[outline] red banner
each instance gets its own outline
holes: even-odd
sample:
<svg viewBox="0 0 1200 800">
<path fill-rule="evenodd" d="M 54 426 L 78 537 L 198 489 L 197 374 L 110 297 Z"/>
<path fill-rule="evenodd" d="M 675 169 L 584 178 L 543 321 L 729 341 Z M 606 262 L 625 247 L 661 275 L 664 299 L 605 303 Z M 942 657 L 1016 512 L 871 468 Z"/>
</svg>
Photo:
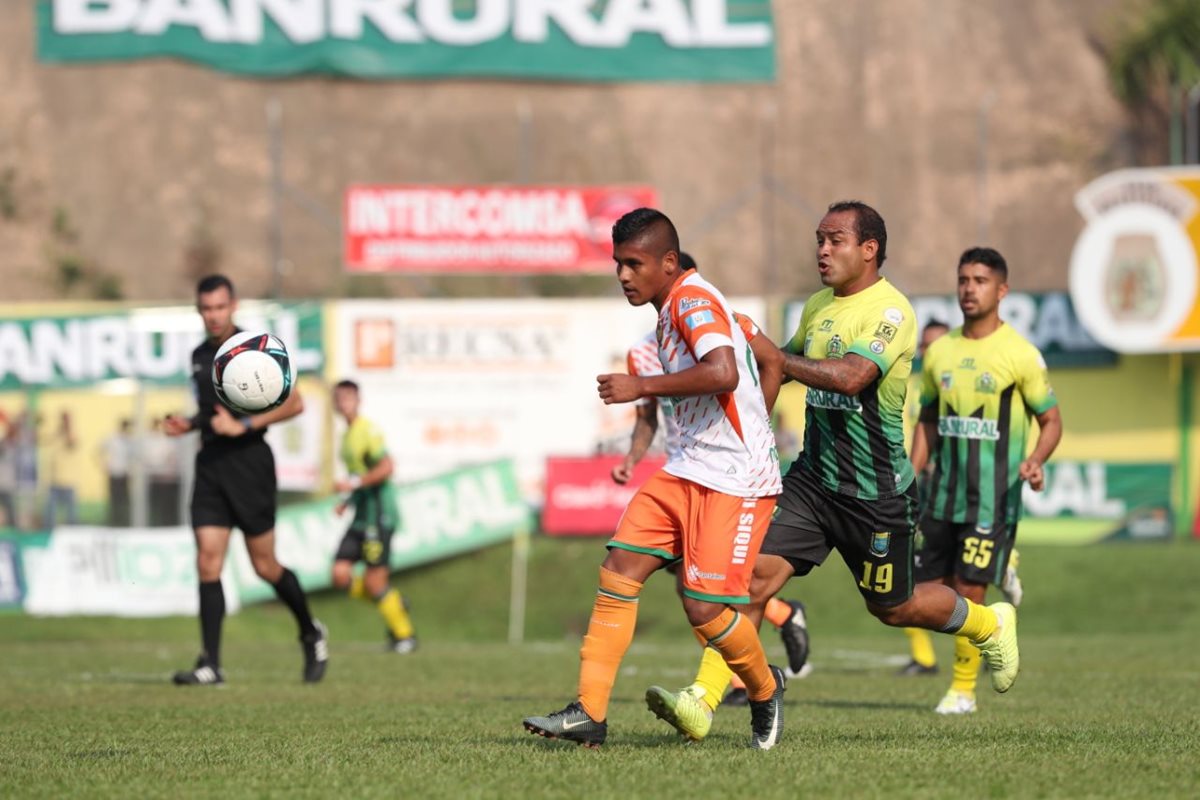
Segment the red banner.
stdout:
<svg viewBox="0 0 1200 800">
<path fill-rule="evenodd" d="M 645 458 L 636 466 L 631 482 L 624 485 L 617 484 L 611 477 L 611 470 L 623 460 L 621 456 L 597 456 L 593 457 L 550 457 L 546 463 L 546 498 L 542 519 L 542 530 L 549 535 L 584 535 L 597 534 L 612 535 L 626 506 L 638 488 L 656 471 L 664 465 L 665 458 Z"/>
<path fill-rule="evenodd" d="M 345 268 L 357 272 L 468 272 L 601 273 L 612 270 L 611 226 L 620 216 L 637 207 L 657 205 L 657 193 L 650 187 L 577 187 L 441 186 L 419 185 L 379 186 L 350 186 L 345 195 L 343 224 Z"/>
</svg>

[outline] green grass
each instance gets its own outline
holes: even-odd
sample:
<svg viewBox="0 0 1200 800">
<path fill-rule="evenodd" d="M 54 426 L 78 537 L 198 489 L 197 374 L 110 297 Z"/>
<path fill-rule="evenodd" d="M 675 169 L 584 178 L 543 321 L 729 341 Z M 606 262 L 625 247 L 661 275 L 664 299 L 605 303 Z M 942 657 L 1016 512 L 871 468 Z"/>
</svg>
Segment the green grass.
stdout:
<svg viewBox="0 0 1200 800">
<path fill-rule="evenodd" d="M 1184 544 L 1022 548 L 1027 595 L 1021 618 L 1023 671 L 1013 692 L 997 697 L 982 682 L 979 714 L 963 719 L 941 719 L 930 711 L 947 686 L 951 643 L 938 641 L 944 676 L 903 680 L 891 676 L 907 641 L 865 614 L 846 569 L 836 559 L 786 591 L 808 602 L 816 672 L 788 689 L 786 740 L 769 754 L 747 751 L 747 710 L 723 708 L 703 745 L 683 747 L 645 709 L 640 697 L 648 684 L 682 685 L 689 680 L 698 654 L 667 579 L 652 579 L 642 601 L 638 637 L 622 669 L 610 713 L 609 741 L 599 753 L 531 737 L 520 729 L 521 717 L 558 708 L 574 693 L 578 642 L 593 595 L 600 542 L 535 541 L 526 645 L 506 646 L 509 552 L 505 546 L 399 577 L 397 582 L 412 600 L 423 648 L 410 658 L 380 653 L 380 625 L 371 607 L 332 595 L 316 596 L 314 606 L 333 632 L 333 659 L 327 680 L 317 687 L 299 684 L 300 657 L 290 620 L 278 605 L 250 609 L 228 620 L 225 655 L 230 685 L 221 689 L 178 689 L 165 684 L 170 671 L 191 662 L 196 648 L 195 620 L 36 619 L 0 616 L 0 797 L 98 796 L 121 797 L 681 797 L 1194 797 L 1200 782 L 1200 646 L 1200 547 Z M 768 653 L 782 659 L 778 637 L 767 631 Z"/>
</svg>

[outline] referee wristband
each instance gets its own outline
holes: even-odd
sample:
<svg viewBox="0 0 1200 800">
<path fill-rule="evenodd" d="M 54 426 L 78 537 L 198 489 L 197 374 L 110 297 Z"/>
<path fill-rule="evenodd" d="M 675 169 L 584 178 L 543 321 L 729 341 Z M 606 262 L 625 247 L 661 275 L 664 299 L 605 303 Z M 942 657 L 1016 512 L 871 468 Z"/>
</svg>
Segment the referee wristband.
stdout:
<svg viewBox="0 0 1200 800">
<path fill-rule="evenodd" d="M 243 427 L 246 431 L 253 431 L 253 426 L 252 417 L 247 416 L 240 419 Z"/>
</svg>

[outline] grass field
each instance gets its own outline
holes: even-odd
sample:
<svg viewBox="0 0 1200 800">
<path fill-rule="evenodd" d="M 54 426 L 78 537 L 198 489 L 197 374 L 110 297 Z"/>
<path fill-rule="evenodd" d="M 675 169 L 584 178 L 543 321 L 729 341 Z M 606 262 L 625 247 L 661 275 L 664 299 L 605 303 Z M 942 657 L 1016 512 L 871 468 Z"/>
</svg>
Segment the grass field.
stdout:
<svg viewBox="0 0 1200 800">
<path fill-rule="evenodd" d="M 411 599 L 423 644 L 417 654 L 402 658 L 381 652 L 381 630 L 372 608 L 331 594 L 314 598 L 315 610 L 331 629 L 333 661 L 324 684 L 304 687 L 291 622 L 279 605 L 250 609 L 226 621 L 227 687 L 183 690 L 167 685 L 168 674 L 195 658 L 195 620 L 37 619 L 0 615 L 0 797 L 647 797 L 1197 797 L 1200 786 L 1200 547 L 1182 544 L 1023 549 L 1022 675 L 1009 695 L 993 695 L 982 678 L 979 713 L 967 718 L 940 718 L 930 711 L 947 686 L 951 641 L 939 641 L 943 676 L 902 680 L 892 676 L 907 641 L 865 614 L 844 566 L 835 561 L 787 590 L 809 604 L 815 673 L 789 686 L 785 741 L 767 754 L 748 751 L 748 711 L 722 708 L 705 743 L 683 747 L 646 711 L 640 697 L 651 683 L 688 683 L 698 652 L 666 579 L 652 579 L 642 602 L 638 636 L 615 689 L 608 743 L 598 752 L 530 737 L 519 726 L 522 716 L 557 709 L 573 696 L 579 640 L 594 589 L 599 542 L 535 541 L 526 645 L 506 646 L 509 551 L 505 546 L 398 578 Z M 783 659 L 777 635 L 765 632 L 769 654 Z"/>
</svg>

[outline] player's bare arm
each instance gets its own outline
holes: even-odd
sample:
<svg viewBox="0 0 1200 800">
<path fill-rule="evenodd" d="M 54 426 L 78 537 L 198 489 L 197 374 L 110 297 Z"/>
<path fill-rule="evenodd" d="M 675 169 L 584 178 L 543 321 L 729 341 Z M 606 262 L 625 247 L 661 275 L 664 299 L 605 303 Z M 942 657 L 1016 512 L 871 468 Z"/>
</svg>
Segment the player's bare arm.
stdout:
<svg viewBox="0 0 1200 800">
<path fill-rule="evenodd" d="M 936 402 L 922 407 L 917 425 L 915 429 L 910 458 L 915 473 L 920 474 L 928 464 L 930 454 L 936 446 L 938 437 L 937 424 L 938 410 Z"/>
<path fill-rule="evenodd" d="M 634 467 L 644 456 L 653 440 L 658 428 L 658 401 L 653 399 L 651 401 L 638 406 L 635 411 L 636 419 L 629 450 L 622 462 L 614 467 L 611 474 L 614 481 L 619 484 L 626 484 L 632 477 Z"/>
<path fill-rule="evenodd" d="M 191 419 L 175 415 L 168 415 L 164 420 L 164 430 L 167 435 L 172 437 L 179 436 L 189 433 L 194 429 L 193 423 Z"/>
<path fill-rule="evenodd" d="M 1020 464 L 1019 473 L 1021 479 L 1027 481 L 1034 490 L 1039 491 L 1043 490 L 1045 477 L 1043 466 L 1059 443 L 1062 435 L 1062 419 L 1059 407 L 1055 406 L 1036 416 L 1039 426 L 1039 435 L 1033 453 Z"/>
<path fill-rule="evenodd" d="M 629 402 L 645 397 L 681 397 L 707 395 L 731 392 L 737 388 L 739 379 L 733 347 L 723 346 L 710 351 L 694 366 L 678 372 L 664 375 L 643 377 L 624 374 L 609 374 L 597 376 L 600 398 L 607 404 Z"/>
<path fill-rule="evenodd" d="M 394 463 L 390 456 L 384 456 L 380 461 L 364 474 L 356 478 L 353 476 L 335 481 L 334 486 L 335 491 L 342 493 L 351 492 L 360 488 L 368 488 L 381 485 L 390 479 L 394 470 Z"/>
<path fill-rule="evenodd" d="M 751 340 L 749 344 L 757 365 L 760 381 L 760 386 L 765 402 L 768 413 L 772 412 L 783 380 L 783 373 L 784 353 L 767 337 L 761 333 Z"/>
<path fill-rule="evenodd" d="M 872 361 L 856 354 L 851 353 L 839 359 L 816 360 L 788 353 L 782 353 L 783 357 L 782 371 L 786 377 L 803 383 L 809 387 L 850 396 L 857 395 L 880 376 L 879 367 Z"/>
<path fill-rule="evenodd" d="M 235 417 L 224 405 L 217 405 L 210 423 L 214 432 L 220 435 L 232 437 L 240 436 L 251 430 L 258 430 L 299 415 L 304 409 L 303 399 L 298 391 L 293 390 L 286 400 L 278 407 L 265 412 L 245 417 Z"/>
</svg>

